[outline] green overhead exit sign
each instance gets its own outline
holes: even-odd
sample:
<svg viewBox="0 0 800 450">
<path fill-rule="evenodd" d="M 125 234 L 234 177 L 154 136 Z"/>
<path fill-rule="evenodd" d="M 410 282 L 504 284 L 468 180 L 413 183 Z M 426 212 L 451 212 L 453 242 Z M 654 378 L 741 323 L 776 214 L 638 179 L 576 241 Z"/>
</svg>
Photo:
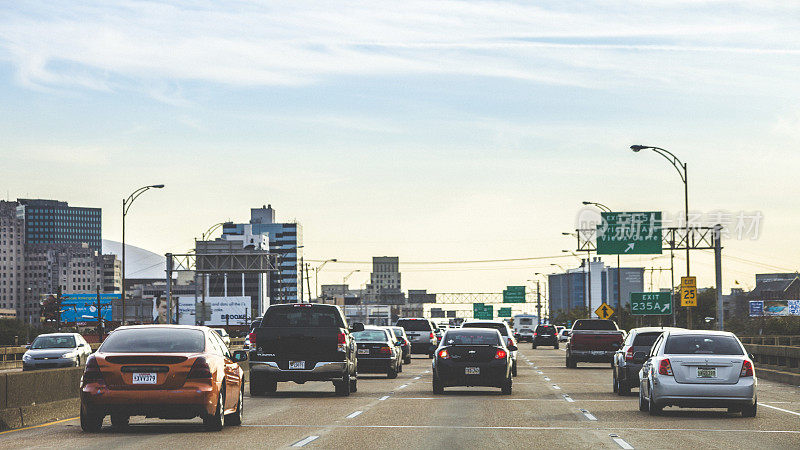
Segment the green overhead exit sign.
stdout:
<svg viewBox="0 0 800 450">
<path fill-rule="evenodd" d="M 618 254 L 662 254 L 662 233 L 661 212 L 602 212 L 602 224 L 597 226 L 597 254 L 613 255 Z"/>
</svg>

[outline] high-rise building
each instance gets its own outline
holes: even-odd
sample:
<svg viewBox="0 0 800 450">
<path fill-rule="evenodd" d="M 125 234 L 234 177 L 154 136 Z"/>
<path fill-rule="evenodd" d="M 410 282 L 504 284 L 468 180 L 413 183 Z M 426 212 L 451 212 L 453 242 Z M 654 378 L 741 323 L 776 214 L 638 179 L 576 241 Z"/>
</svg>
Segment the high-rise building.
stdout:
<svg viewBox="0 0 800 450">
<path fill-rule="evenodd" d="M 548 294 L 550 317 L 559 311 L 564 312 L 583 308 L 586 304 L 592 313 L 604 302 L 616 310 L 628 306 L 631 292 L 643 292 L 644 286 L 644 268 L 619 268 L 621 291 L 618 295 L 619 287 L 617 281 L 617 268 L 605 266 L 603 262 L 598 259 L 588 264 L 584 260 L 578 268 L 570 269 L 565 273 L 548 275 Z M 592 288 L 590 296 L 587 288 L 590 284 Z M 591 273 L 586 269 L 591 266 Z"/>
<path fill-rule="evenodd" d="M 0 309 L 16 310 L 16 317 L 22 318 L 26 316 L 24 281 L 25 259 L 25 221 L 17 217 L 16 211 L 19 204 L 16 202 L 0 201 Z"/>
<path fill-rule="evenodd" d="M 384 257 L 373 257 L 373 268 L 370 278 L 370 282 L 366 287 L 366 295 L 365 302 L 371 304 L 398 305 L 405 304 L 405 296 L 401 289 L 401 274 L 399 271 L 399 257 Z"/>
<path fill-rule="evenodd" d="M 272 303 L 298 302 L 298 291 L 299 276 L 298 262 L 302 254 L 302 227 L 296 222 L 279 223 L 275 221 L 275 212 L 269 204 L 260 208 L 251 208 L 251 220 L 246 224 L 224 223 L 222 239 L 242 241 L 245 248 L 262 249 L 268 242 L 268 250 L 277 255 L 278 273 L 270 274 L 268 294 Z"/>
<path fill-rule="evenodd" d="M 103 293 L 122 293 L 121 266 L 121 261 L 117 258 L 115 254 L 105 254 L 103 257 Z"/>
<path fill-rule="evenodd" d="M 67 202 L 53 200 L 33 199 L 18 199 L 17 216 L 25 221 L 25 244 L 77 244 L 86 243 L 93 251 L 102 252 L 101 229 L 101 208 L 70 207 Z"/>
</svg>

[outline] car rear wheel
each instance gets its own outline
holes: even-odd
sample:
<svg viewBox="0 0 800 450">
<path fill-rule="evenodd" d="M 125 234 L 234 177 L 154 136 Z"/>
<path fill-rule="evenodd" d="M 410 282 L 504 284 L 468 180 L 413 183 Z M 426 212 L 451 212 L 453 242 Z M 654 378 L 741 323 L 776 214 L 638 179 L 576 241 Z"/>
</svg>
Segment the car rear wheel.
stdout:
<svg viewBox="0 0 800 450">
<path fill-rule="evenodd" d="M 742 417 L 755 417 L 757 414 L 757 400 L 751 405 L 746 406 L 741 409 Z"/>
<path fill-rule="evenodd" d="M 510 375 L 504 382 L 501 388 L 501 393 L 504 395 L 511 395 L 512 393 L 512 378 Z"/>
<path fill-rule="evenodd" d="M 84 432 L 97 432 L 101 429 L 104 417 L 103 415 L 99 414 L 88 407 L 81 405 L 80 414 L 80 421 L 81 427 Z"/>
<path fill-rule="evenodd" d="M 129 423 L 129 416 L 124 414 L 111 414 L 111 422 L 113 427 L 119 429 L 124 429 L 128 427 Z"/>
<path fill-rule="evenodd" d="M 357 392 L 357 378 L 355 377 L 351 377 L 350 382 L 350 389 L 351 393 L 353 392 Z"/>
<path fill-rule="evenodd" d="M 224 398 L 222 392 L 220 392 L 217 402 L 214 414 L 203 418 L 204 425 L 208 431 L 218 431 L 222 429 L 223 425 L 223 412 Z M 224 385 L 223 387 L 220 389 L 224 389 Z"/>
<path fill-rule="evenodd" d="M 652 393 L 652 389 L 649 389 L 648 391 L 650 395 L 649 398 L 648 409 L 651 416 L 655 416 L 660 415 L 663 409 L 663 406 L 658 405 L 655 401 Z"/>
<path fill-rule="evenodd" d="M 412 360 L 411 361 L 411 357 L 410 355 L 406 357 L 405 356 L 404 363 L 405 364 L 411 364 Z"/>
<path fill-rule="evenodd" d="M 643 393 L 641 388 L 640 387 L 639 398 L 639 411 L 643 412 L 647 412 L 648 410 L 648 404 L 644 399 Z"/>
<path fill-rule="evenodd" d="M 566 367 L 569 368 L 575 368 L 577 367 L 577 363 L 573 357 L 569 357 L 569 355 L 566 359 Z"/>
<path fill-rule="evenodd" d="M 532 349 L 536 349 L 537 347 L 538 346 L 534 343 L 532 343 Z"/>
<path fill-rule="evenodd" d="M 626 396 L 630 394 L 631 388 L 632 387 L 628 385 L 623 382 L 624 381 L 619 381 L 618 384 L 618 395 L 622 396 Z"/>
<path fill-rule="evenodd" d="M 398 369 L 398 373 L 402 373 L 403 372 L 403 368 L 402 361 L 398 361 L 397 367 Z"/>
<path fill-rule="evenodd" d="M 443 385 L 441 381 L 437 375 L 433 375 L 433 393 L 436 394 L 442 394 L 444 393 L 444 389 Z"/>
<path fill-rule="evenodd" d="M 557 341 L 554 345 L 554 349 L 559 349 L 559 345 Z"/>
<path fill-rule="evenodd" d="M 397 376 L 398 372 L 396 367 L 390 366 L 387 370 L 387 378 L 389 379 L 393 379 L 397 378 Z"/>
<path fill-rule="evenodd" d="M 615 370 L 612 370 L 612 391 L 615 393 L 619 393 L 619 384 L 616 372 Z"/>
<path fill-rule="evenodd" d="M 236 412 L 226 415 L 225 414 L 224 422 L 225 426 L 240 426 L 242 422 L 243 414 L 243 391 L 241 388 L 239 391 L 239 397 L 236 408 Z"/>
<path fill-rule="evenodd" d="M 516 361 L 515 361 L 512 366 L 512 376 L 516 377 L 517 375 L 517 365 Z"/>
<path fill-rule="evenodd" d="M 332 383 L 334 383 L 335 391 L 336 395 L 341 396 L 349 396 L 351 392 L 351 378 L 349 372 L 345 374 L 342 380 L 337 380 Z"/>
</svg>

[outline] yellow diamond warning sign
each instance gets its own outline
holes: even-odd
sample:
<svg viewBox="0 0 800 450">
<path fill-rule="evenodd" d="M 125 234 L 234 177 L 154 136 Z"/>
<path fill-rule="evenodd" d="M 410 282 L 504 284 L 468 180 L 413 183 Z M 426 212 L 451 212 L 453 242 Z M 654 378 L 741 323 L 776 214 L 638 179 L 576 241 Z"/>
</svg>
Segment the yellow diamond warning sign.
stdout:
<svg viewBox="0 0 800 450">
<path fill-rule="evenodd" d="M 611 317 L 614 313 L 614 309 L 604 302 L 595 310 L 597 316 L 602 319 L 607 319 Z"/>
</svg>

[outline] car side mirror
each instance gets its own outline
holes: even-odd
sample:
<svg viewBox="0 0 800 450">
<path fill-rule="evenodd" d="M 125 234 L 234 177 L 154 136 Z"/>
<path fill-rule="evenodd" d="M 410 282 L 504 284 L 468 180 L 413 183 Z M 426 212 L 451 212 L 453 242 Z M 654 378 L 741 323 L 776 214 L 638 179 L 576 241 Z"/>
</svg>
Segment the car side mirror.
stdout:
<svg viewBox="0 0 800 450">
<path fill-rule="evenodd" d="M 748 357 L 753 361 L 755 361 L 755 358 L 753 354 L 752 353 L 748 353 Z"/>
<path fill-rule="evenodd" d="M 248 359 L 248 354 L 246 351 L 242 350 L 236 350 L 235 352 L 234 350 L 232 357 L 233 361 L 237 362 L 241 362 L 249 360 Z"/>
<path fill-rule="evenodd" d="M 27 345 L 25 345 L 25 349 L 30 349 L 31 347 L 31 345 L 29 344 Z"/>
<path fill-rule="evenodd" d="M 641 364 L 645 363 L 647 359 L 647 354 L 644 352 L 640 351 L 633 353 L 633 358 L 632 360 L 634 364 Z"/>
<path fill-rule="evenodd" d="M 365 328 L 363 323 L 357 322 L 352 324 L 351 331 L 354 332 L 359 332 L 364 331 Z"/>
<path fill-rule="evenodd" d="M 513 351 L 517 351 L 518 349 L 518 347 L 514 345 L 510 345 L 509 347 L 508 345 L 508 350 Z"/>
</svg>

